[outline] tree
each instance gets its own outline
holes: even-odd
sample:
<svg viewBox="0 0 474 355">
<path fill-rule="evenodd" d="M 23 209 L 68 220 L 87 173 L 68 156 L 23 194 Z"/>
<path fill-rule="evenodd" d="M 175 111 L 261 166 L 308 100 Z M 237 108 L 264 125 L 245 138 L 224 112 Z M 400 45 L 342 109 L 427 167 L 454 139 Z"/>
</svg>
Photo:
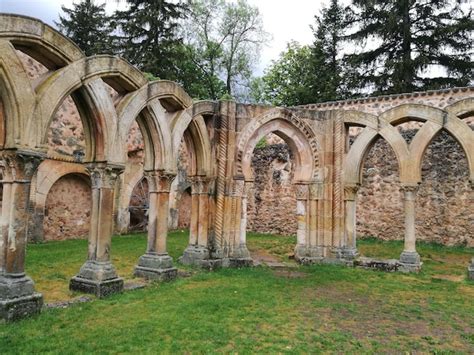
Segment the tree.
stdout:
<svg viewBox="0 0 474 355">
<path fill-rule="evenodd" d="M 298 43 L 293 41 L 287 44 L 287 50 L 281 53 L 278 60 L 274 60 L 266 71 L 263 77 L 263 92 L 260 96 L 261 101 L 270 103 L 279 106 L 292 106 L 310 103 L 314 102 L 313 93 L 316 82 L 316 73 L 314 73 L 312 63 L 312 49 L 308 46 L 302 46 Z M 258 89 L 258 82 L 256 85 Z"/>
<path fill-rule="evenodd" d="M 105 14 L 105 4 L 95 5 L 93 0 L 83 0 L 78 3 L 73 3 L 73 7 L 69 8 L 62 6 L 61 8 L 66 16 L 59 16 L 59 22 L 55 22 L 60 32 L 67 36 L 79 46 L 85 53 L 88 56 L 96 54 L 113 53 L 113 49 L 111 37 L 112 30 L 110 26 L 110 17 Z"/>
<path fill-rule="evenodd" d="M 316 26 L 312 28 L 315 39 L 312 46 L 301 46 L 296 42 L 289 42 L 286 51 L 282 53 L 277 61 L 273 61 L 263 77 L 263 87 L 260 99 L 276 105 L 290 106 L 341 99 L 347 96 L 346 72 L 342 61 L 341 46 L 344 34 L 344 9 L 339 5 L 337 0 L 332 0 L 330 6 L 322 10 L 320 15 L 315 16 Z M 259 87 L 257 82 L 253 91 L 255 99 L 259 99 Z"/>
<path fill-rule="evenodd" d="M 353 0 L 353 4 L 348 7 L 349 17 L 348 25 L 352 27 L 352 33 L 346 37 L 358 47 L 363 46 L 370 40 L 376 46 L 365 46 L 362 51 L 357 51 L 347 57 L 351 65 L 358 72 L 359 90 L 372 90 L 378 93 L 397 93 L 457 86 L 464 86 L 472 82 L 472 37 L 473 23 L 471 10 L 467 13 L 462 11 L 460 0 L 385 0 L 381 1 L 367 0 Z M 442 71 L 435 72 L 436 67 L 442 67 L 448 75 L 443 75 Z"/>
<path fill-rule="evenodd" d="M 347 94 L 346 72 L 342 62 L 341 45 L 343 41 L 345 24 L 344 19 L 344 9 L 339 4 L 337 0 L 331 0 L 330 6 L 323 9 L 320 16 L 315 16 L 316 22 L 316 28 L 312 28 L 315 39 L 312 49 L 312 57 L 313 73 L 315 73 L 312 93 L 314 102 L 321 102 L 342 99 L 346 98 Z"/>
<path fill-rule="evenodd" d="M 121 55 L 142 70 L 150 73 L 162 79 L 177 80 L 179 76 L 179 68 L 182 40 L 177 34 L 178 21 L 184 17 L 186 8 L 182 3 L 163 0 L 127 0 L 129 7 L 123 11 L 115 11 L 115 24 L 121 33 L 118 37 L 121 49 Z"/>
<path fill-rule="evenodd" d="M 196 50 L 192 58 L 196 65 L 203 73 L 209 84 L 210 96 L 215 99 L 222 95 L 222 88 L 220 81 L 216 78 L 222 78 L 225 84 L 224 88 L 227 94 L 231 95 L 238 91 L 237 86 L 244 82 L 248 83 L 250 79 L 253 65 L 257 60 L 258 54 L 261 47 L 268 39 L 268 34 L 264 31 L 260 14 L 258 8 L 250 6 L 245 0 L 239 0 L 235 2 L 226 2 L 222 0 L 191 0 L 191 13 L 187 25 L 190 29 L 186 36 L 187 42 Z"/>
</svg>

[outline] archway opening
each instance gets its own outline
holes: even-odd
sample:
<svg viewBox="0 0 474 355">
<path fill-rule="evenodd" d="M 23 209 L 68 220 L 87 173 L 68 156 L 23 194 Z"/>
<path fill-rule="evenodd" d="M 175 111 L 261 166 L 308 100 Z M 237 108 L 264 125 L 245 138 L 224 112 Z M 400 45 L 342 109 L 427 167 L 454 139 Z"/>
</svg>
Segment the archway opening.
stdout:
<svg viewBox="0 0 474 355">
<path fill-rule="evenodd" d="M 254 263 L 272 263 L 284 261 L 288 261 L 289 257 L 293 254 L 296 243 L 297 220 L 296 211 L 296 195 L 294 183 L 295 157 L 290 147 L 283 138 L 272 132 L 260 139 L 253 150 L 251 161 L 251 180 L 247 181 L 245 190 L 247 201 L 247 246 Z"/>
<path fill-rule="evenodd" d="M 433 139 L 426 149 L 422 162 L 422 182 L 419 189 L 416 202 L 418 222 L 416 226 L 417 239 L 449 246 L 461 246 L 474 247 L 474 237 L 472 216 L 474 215 L 474 207 L 472 203 L 474 192 L 469 183 L 469 170 L 467 158 L 460 144 L 445 130 L 441 130 Z"/>
<path fill-rule="evenodd" d="M 386 140 L 378 137 L 366 153 L 362 166 L 362 180 L 357 195 L 356 229 L 358 238 L 357 249 L 362 256 L 397 259 L 403 249 L 402 242 L 405 234 L 403 196 L 401 190 L 398 161 L 394 151 Z M 393 248 L 378 248 L 374 241 L 397 242 Z"/>
<path fill-rule="evenodd" d="M 44 230 L 44 241 L 87 238 L 90 229 L 91 193 L 90 179 L 87 175 L 77 174 L 67 174 L 56 181 L 51 188 L 47 196 L 45 205 L 43 226 Z M 74 203 L 70 202 L 73 197 Z"/>
</svg>

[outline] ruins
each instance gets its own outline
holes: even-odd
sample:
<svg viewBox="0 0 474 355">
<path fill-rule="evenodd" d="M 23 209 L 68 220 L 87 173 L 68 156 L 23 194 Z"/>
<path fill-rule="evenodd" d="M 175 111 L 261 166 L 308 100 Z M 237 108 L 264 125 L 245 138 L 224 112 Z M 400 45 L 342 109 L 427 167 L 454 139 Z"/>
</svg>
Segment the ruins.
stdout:
<svg viewBox="0 0 474 355">
<path fill-rule="evenodd" d="M 250 266 L 252 262 L 246 243 L 249 199 L 256 187 L 252 158 L 254 149 L 263 137 L 273 134 L 286 143 L 291 154 L 291 173 L 287 177 L 294 195 L 297 220 L 292 234 L 296 234 L 295 259 L 302 264 L 329 262 L 352 266 L 357 258 L 357 197 L 363 178 L 363 167 L 369 151 L 377 141 L 384 141 L 393 151 L 398 171 L 404 218 L 404 249 L 396 266 L 403 272 L 420 271 L 421 263 L 416 247 L 416 200 L 422 177 L 423 158 L 430 143 L 443 131 L 455 140 L 465 154 L 467 181 L 462 191 L 467 206 L 471 206 L 474 180 L 474 134 L 472 123 L 474 112 L 474 87 L 385 96 L 288 108 L 241 104 L 231 101 L 193 101 L 177 83 L 162 80 L 149 82 L 142 73 L 119 57 L 104 55 L 86 57 L 74 43 L 44 23 L 24 16 L 0 14 L 0 160 L 2 189 L 0 243 L 0 318 L 9 320 L 40 312 L 42 299 L 25 270 L 26 240 L 44 241 L 44 226 L 55 221 L 47 206 L 66 202 L 47 198 L 53 187 L 60 190 L 55 196 L 67 193 L 70 203 L 90 213 L 72 231 L 77 234 L 88 233 L 88 258 L 70 282 L 70 289 L 105 296 L 122 290 L 123 282 L 111 262 L 113 232 L 126 232 L 130 226 L 130 202 L 138 182 L 142 191 L 134 207 L 147 203 L 147 245 L 135 268 L 135 276 L 156 280 L 168 280 L 176 277 L 177 269 L 167 251 L 166 239 L 170 220 L 176 221 L 176 194 L 185 195 L 189 205 L 189 244 L 179 262 L 208 268 Z M 71 130 L 66 155 L 51 149 L 51 142 L 60 146 L 62 134 L 70 122 L 53 121 L 60 113 L 66 100 L 78 110 L 75 114 L 82 124 L 82 132 Z M 398 126 L 414 122 L 416 129 L 409 141 L 402 134 Z M 466 212 L 467 240 L 472 244 L 472 209 Z M 468 276 L 474 280 L 474 259 L 468 267 Z M 29 60 L 36 67 L 34 75 L 24 63 Z"/>
</svg>

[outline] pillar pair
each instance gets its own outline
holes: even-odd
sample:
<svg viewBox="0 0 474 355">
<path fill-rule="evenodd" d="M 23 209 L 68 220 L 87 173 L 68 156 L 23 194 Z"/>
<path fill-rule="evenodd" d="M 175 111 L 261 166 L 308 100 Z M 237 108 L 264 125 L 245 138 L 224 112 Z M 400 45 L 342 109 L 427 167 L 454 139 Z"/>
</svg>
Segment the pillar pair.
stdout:
<svg viewBox="0 0 474 355">
<path fill-rule="evenodd" d="M 92 198 L 91 221 L 88 250 L 88 259 L 81 268 L 78 275 L 72 278 L 69 289 L 94 294 L 101 297 L 123 291 L 123 279 L 118 276 L 110 260 L 111 238 L 113 231 L 113 216 L 114 192 L 117 179 L 123 168 L 104 163 L 96 163 L 86 166 L 91 178 Z M 155 280 L 168 280 L 176 277 L 178 271 L 172 265 L 172 259 L 168 254 L 166 250 L 169 193 L 171 182 L 174 176 L 160 171 L 149 171 L 144 173 L 148 181 L 149 191 L 149 217 L 147 251 L 140 259 L 135 269 L 135 275 Z"/>
<path fill-rule="evenodd" d="M 248 204 L 247 198 L 248 190 L 252 185 L 254 181 L 246 181 L 242 179 L 234 179 L 229 187 L 229 195 L 226 200 L 227 207 L 230 207 L 230 213 L 227 214 L 226 221 L 229 228 L 228 236 L 229 240 L 229 253 L 228 262 L 229 266 L 233 267 L 250 266 L 254 264 L 246 245 L 247 204 Z"/>
<path fill-rule="evenodd" d="M 322 183 L 318 182 L 316 183 L 299 183 L 295 184 L 296 195 L 297 235 L 297 244 L 295 250 L 295 259 L 303 264 L 308 264 L 320 262 L 324 256 L 324 250 L 323 231 L 322 227 L 323 221 L 322 201 L 323 187 Z"/>
<path fill-rule="evenodd" d="M 42 295 L 35 291 L 33 281 L 25 273 L 25 255 L 27 239 L 27 232 L 29 209 L 29 199 L 31 179 L 42 159 L 38 153 L 15 150 L 3 150 L 0 154 L 0 164 L 3 190 L 2 197 L 0 240 L 0 319 L 11 321 L 40 312 L 43 301 Z"/>
<path fill-rule="evenodd" d="M 209 190 L 211 179 L 199 176 L 190 177 L 191 183 L 191 218 L 189 239 L 189 243 L 182 256 L 180 262 L 187 265 L 194 265 L 206 267 L 212 267 L 212 263 L 210 260 L 210 254 L 208 238 L 209 228 Z"/>
<path fill-rule="evenodd" d="M 169 214 L 169 196 L 171 184 L 175 176 L 174 174 L 167 173 L 163 171 L 146 171 L 145 176 L 148 182 L 149 192 L 148 227 L 147 242 L 147 248 L 146 253 L 139 258 L 138 264 L 135 268 L 134 275 L 140 277 L 152 280 L 167 281 L 176 278 L 177 274 L 177 270 L 173 265 L 173 260 L 167 251 L 168 216 Z"/>
</svg>

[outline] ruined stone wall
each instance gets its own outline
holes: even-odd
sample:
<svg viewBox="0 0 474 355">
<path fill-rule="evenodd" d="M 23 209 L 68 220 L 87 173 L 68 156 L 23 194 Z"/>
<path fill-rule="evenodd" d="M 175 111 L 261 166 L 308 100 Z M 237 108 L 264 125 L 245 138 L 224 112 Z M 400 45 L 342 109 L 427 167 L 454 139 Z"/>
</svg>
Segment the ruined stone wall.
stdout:
<svg viewBox="0 0 474 355">
<path fill-rule="evenodd" d="M 81 176 L 69 174 L 59 179 L 52 187 L 46 201 L 44 223 L 43 221 L 44 231 L 44 240 L 59 240 L 81 238 L 88 235 L 90 223 L 91 195 L 91 188 L 86 176 Z"/>
<path fill-rule="evenodd" d="M 248 202 L 247 215 L 248 221 L 247 228 L 252 231 L 264 233 L 268 233 L 288 235 L 292 235 L 296 233 L 296 201 L 295 192 L 292 184 L 293 174 L 291 154 L 289 147 L 285 144 L 272 144 L 265 147 L 255 149 L 252 161 L 252 167 L 254 178 L 253 186 L 248 191 Z"/>
<path fill-rule="evenodd" d="M 474 246 L 474 192 L 469 185 L 467 161 L 462 148 L 449 134 L 442 132 L 431 144 L 426 151 L 422 169 L 423 181 L 417 194 L 416 231 L 418 240 L 454 245 Z M 365 161 L 363 172 L 363 182 L 358 192 L 357 209 L 357 230 L 359 236 L 372 236 L 386 240 L 404 240 L 404 223 L 403 196 L 400 191 L 399 174 L 396 156 L 388 144 L 383 140 L 378 140 L 371 149 Z M 255 181 L 248 195 L 248 230 L 266 233 L 295 234 L 296 223 L 294 190 L 286 170 L 283 157 L 290 152 L 286 145 L 270 145 L 264 148 L 255 149 L 252 162 Z M 408 139 L 416 133 L 411 123 L 402 133 Z"/>
</svg>

